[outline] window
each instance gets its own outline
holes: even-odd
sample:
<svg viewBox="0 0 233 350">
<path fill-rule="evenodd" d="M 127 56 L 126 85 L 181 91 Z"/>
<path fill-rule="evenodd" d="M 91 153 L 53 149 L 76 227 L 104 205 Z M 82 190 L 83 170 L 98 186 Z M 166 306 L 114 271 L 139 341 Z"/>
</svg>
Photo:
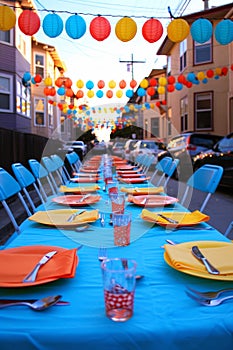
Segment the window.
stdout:
<svg viewBox="0 0 233 350">
<path fill-rule="evenodd" d="M 35 74 L 38 74 L 42 76 L 42 78 L 44 78 L 45 66 L 45 59 L 44 55 L 36 54 L 35 55 Z"/>
<path fill-rule="evenodd" d="M 159 118 L 151 118 L 151 136 L 159 137 L 157 136 L 160 134 L 159 131 Z"/>
<path fill-rule="evenodd" d="M 49 127 L 52 127 L 54 123 L 53 112 L 54 108 L 52 107 L 54 106 L 48 103 L 48 117 Z"/>
<path fill-rule="evenodd" d="M 212 62 L 212 39 L 211 39 L 206 42 L 202 44 L 198 43 L 195 40 L 194 43 L 194 65 L 206 63 Z"/>
<path fill-rule="evenodd" d="M 6 44 L 10 44 L 12 45 L 13 38 L 12 36 L 12 32 L 11 30 L 5 31 L 1 31 L 0 29 L 0 42 L 2 42 Z"/>
<path fill-rule="evenodd" d="M 35 98 L 35 102 L 34 107 L 35 105 L 34 111 L 35 109 L 35 114 L 34 125 L 37 126 L 45 126 L 45 113 L 44 109 L 45 105 L 45 101 L 44 98 Z"/>
<path fill-rule="evenodd" d="M 181 132 L 188 130 L 188 100 L 187 96 L 180 100 L 180 116 Z"/>
<path fill-rule="evenodd" d="M 12 95 L 13 87 L 13 77 L 8 75 L 2 74 L 1 72 L 0 77 L 0 111 L 3 112 L 13 112 L 13 93 Z"/>
<path fill-rule="evenodd" d="M 167 133 L 169 137 L 172 133 L 172 120 L 171 122 L 172 114 L 172 109 L 170 108 L 168 108 L 168 112 L 167 125 Z"/>
<path fill-rule="evenodd" d="M 180 43 L 180 71 L 182 72 L 186 66 L 187 64 L 187 41 L 186 39 Z"/>
<path fill-rule="evenodd" d="M 212 120 L 213 120 L 212 116 L 213 112 L 212 108 L 213 100 L 212 92 L 206 92 L 204 93 L 199 93 L 195 94 L 195 130 L 211 130 L 213 129 Z"/>
<path fill-rule="evenodd" d="M 17 81 L 16 89 L 17 93 L 16 100 L 16 107 L 17 113 L 21 114 L 25 116 L 30 117 L 31 115 L 31 94 L 30 87 L 26 87 L 19 81 Z"/>
</svg>

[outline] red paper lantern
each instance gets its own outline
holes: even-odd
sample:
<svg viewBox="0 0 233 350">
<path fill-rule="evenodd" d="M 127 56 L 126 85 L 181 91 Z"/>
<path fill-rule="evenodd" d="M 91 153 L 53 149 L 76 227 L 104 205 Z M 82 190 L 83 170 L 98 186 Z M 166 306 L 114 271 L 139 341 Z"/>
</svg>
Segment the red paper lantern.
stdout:
<svg viewBox="0 0 233 350">
<path fill-rule="evenodd" d="M 98 88 L 101 89 L 105 87 L 105 82 L 103 80 L 99 80 L 97 84 Z"/>
<path fill-rule="evenodd" d="M 49 96 L 50 94 L 50 88 L 49 87 L 45 87 L 44 90 L 44 95 Z"/>
<path fill-rule="evenodd" d="M 109 22 L 105 17 L 99 16 L 95 18 L 90 22 L 90 28 L 89 26 L 90 33 L 93 38 L 98 41 L 102 41 L 106 39 L 110 34 L 111 30 L 111 27 Z"/>
<path fill-rule="evenodd" d="M 156 104 L 157 107 L 160 107 L 161 105 L 160 101 L 157 101 Z"/>
<path fill-rule="evenodd" d="M 175 77 L 173 76 L 169 76 L 167 79 L 168 84 L 174 84 L 175 82 Z"/>
<path fill-rule="evenodd" d="M 42 80 L 42 78 L 40 74 L 36 74 L 35 78 L 34 76 L 34 80 L 36 83 L 40 83 Z"/>
<path fill-rule="evenodd" d="M 153 43 L 159 40 L 161 37 L 163 33 L 163 27 L 160 21 L 156 19 L 152 18 L 145 22 L 142 28 L 142 34 L 145 40 L 146 40 L 151 43 Z"/>
<path fill-rule="evenodd" d="M 175 86 L 171 84 L 168 84 L 167 87 L 167 91 L 169 92 L 173 92 L 175 90 Z"/>
<path fill-rule="evenodd" d="M 228 68 L 227 67 L 223 67 L 221 73 L 222 75 L 226 76 L 228 72 Z"/>
<path fill-rule="evenodd" d="M 76 94 L 76 97 L 79 98 L 83 98 L 84 94 L 85 93 L 81 90 L 78 90 Z"/>
<path fill-rule="evenodd" d="M 60 77 L 56 79 L 55 84 L 57 87 L 61 87 L 63 85 L 64 79 L 65 78 Z"/>
<path fill-rule="evenodd" d="M 72 80 L 70 78 L 66 78 L 65 80 L 64 78 L 64 86 L 67 88 L 71 88 L 72 84 Z"/>
<path fill-rule="evenodd" d="M 212 78 L 214 75 L 214 71 L 212 69 L 208 69 L 210 70 L 207 70 L 206 74 L 208 78 Z"/>
<path fill-rule="evenodd" d="M 50 96 L 55 96 L 56 95 L 56 91 L 55 87 L 51 87 L 50 90 Z"/>
<path fill-rule="evenodd" d="M 113 96 L 113 92 L 110 90 L 109 89 L 106 93 L 106 95 L 108 98 L 112 98 Z"/>
<path fill-rule="evenodd" d="M 155 78 L 151 78 L 149 81 L 149 85 L 152 86 L 156 86 L 157 84 L 157 80 Z"/>
<path fill-rule="evenodd" d="M 132 79 L 130 83 L 130 87 L 133 88 L 134 88 L 138 85 L 137 84 L 136 80 Z"/>
<path fill-rule="evenodd" d="M 191 83 L 193 82 L 188 81 L 185 83 L 186 87 L 191 88 L 193 84 Z"/>
<path fill-rule="evenodd" d="M 177 79 L 178 82 L 182 84 L 185 84 L 186 83 L 186 79 L 184 75 L 182 74 L 180 74 Z"/>
<path fill-rule="evenodd" d="M 153 87 L 148 87 L 147 89 L 147 93 L 149 96 L 153 96 L 155 93 L 155 88 Z"/>
<path fill-rule="evenodd" d="M 65 94 L 67 97 L 73 97 L 74 95 L 74 93 L 72 89 L 68 88 L 67 87 Z"/>
<path fill-rule="evenodd" d="M 32 36 L 33 35 L 38 32 L 38 31 L 40 28 L 40 19 L 37 13 L 32 11 L 33 10 L 24 10 L 20 15 L 18 19 L 18 24 L 21 31 L 26 35 Z"/>
<path fill-rule="evenodd" d="M 126 87 L 126 83 L 125 80 L 121 80 L 119 83 L 119 87 L 122 89 L 124 89 Z"/>
</svg>

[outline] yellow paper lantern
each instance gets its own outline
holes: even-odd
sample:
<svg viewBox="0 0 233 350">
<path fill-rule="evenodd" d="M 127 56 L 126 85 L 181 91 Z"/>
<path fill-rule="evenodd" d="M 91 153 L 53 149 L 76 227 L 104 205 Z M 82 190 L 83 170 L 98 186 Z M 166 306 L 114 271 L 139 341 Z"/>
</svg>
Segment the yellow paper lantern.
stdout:
<svg viewBox="0 0 233 350">
<path fill-rule="evenodd" d="M 116 96 L 119 98 L 121 98 L 123 94 L 122 90 L 118 90 L 116 93 Z"/>
<path fill-rule="evenodd" d="M 149 84 L 147 79 L 143 79 L 140 84 L 140 88 L 141 87 L 145 89 L 147 88 Z"/>
<path fill-rule="evenodd" d="M 221 68 L 217 67 L 215 70 L 215 75 L 221 75 L 221 70 L 222 72 Z"/>
<path fill-rule="evenodd" d="M 88 90 L 87 95 L 89 98 L 93 98 L 94 96 L 94 91 L 92 90 Z"/>
<path fill-rule="evenodd" d="M 83 88 L 84 84 L 85 83 L 81 80 L 79 80 L 76 82 L 76 86 L 80 89 Z"/>
<path fill-rule="evenodd" d="M 160 77 L 158 81 L 159 85 L 162 86 L 166 86 L 167 82 L 167 79 L 164 77 Z"/>
<path fill-rule="evenodd" d="M 0 6 L 0 30 L 5 31 L 7 31 L 11 29 L 15 26 L 16 22 L 16 15 L 14 11 L 9 7 L 5 5 L 1 5 L 3 6 Z"/>
<path fill-rule="evenodd" d="M 179 18 L 180 19 L 175 19 L 170 22 L 167 28 L 167 32 L 168 38 L 173 42 L 177 42 L 175 43 L 181 42 L 185 39 L 186 39 L 189 34 L 190 30 L 190 28 L 188 23 L 186 20 Z"/>
<path fill-rule="evenodd" d="M 117 23 L 115 27 L 115 33 L 117 37 L 120 41 L 127 42 L 133 39 L 135 36 L 137 32 L 137 26 L 135 21 L 131 18 L 127 17 L 122 17 Z"/>
<path fill-rule="evenodd" d="M 44 84 L 47 86 L 52 86 L 52 78 L 50 77 L 46 77 L 44 80 Z"/>
<path fill-rule="evenodd" d="M 160 94 L 164 94 L 165 92 L 165 87 L 163 86 L 159 86 L 157 90 L 158 93 Z"/>
<path fill-rule="evenodd" d="M 200 81 L 204 79 L 205 77 L 205 73 L 201 71 L 202 72 L 198 72 L 197 75 L 196 74 L 198 80 Z"/>
<path fill-rule="evenodd" d="M 116 85 L 116 82 L 113 80 L 111 80 L 111 82 L 110 80 L 108 84 L 109 88 L 114 89 Z"/>
</svg>

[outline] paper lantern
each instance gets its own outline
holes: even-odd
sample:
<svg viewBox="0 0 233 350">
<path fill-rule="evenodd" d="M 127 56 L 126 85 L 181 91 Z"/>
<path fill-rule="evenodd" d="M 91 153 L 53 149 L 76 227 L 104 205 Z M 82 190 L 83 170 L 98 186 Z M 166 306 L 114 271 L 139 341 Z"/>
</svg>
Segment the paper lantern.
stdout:
<svg viewBox="0 0 233 350">
<path fill-rule="evenodd" d="M 96 93 L 96 95 L 98 98 L 102 98 L 104 93 L 103 92 L 102 90 L 98 90 Z"/>
<path fill-rule="evenodd" d="M 157 84 L 157 80 L 155 78 L 151 78 L 149 81 L 149 85 L 152 86 L 156 86 Z"/>
<path fill-rule="evenodd" d="M 137 85 L 137 81 L 133 79 L 132 79 L 130 83 L 130 86 L 132 89 L 136 87 Z"/>
<path fill-rule="evenodd" d="M 187 81 L 185 84 L 187 88 L 191 88 L 193 84 L 192 83 L 192 82 Z"/>
<path fill-rule="evenodd" d="M 126 87 L 126 83 L 125 80 L 121 80 L 119 83 L 119 87 L 122 89 L 124 89 Z"/>
<path fill-rule="evenodd" d="M 167 79 L 164 77 L 160 77 L 158 81 L 159 85 L 161 86 L 165 86 L 167 83 Z"/>
<path fill-rule="evenodd" d="M 5 5 L 1 5 L 3 6 L 0 6 L 0 30 L 5 31 L 7 31 L 11 29 L 15 26 L 16 22 L 16 15 L 14 11 L 9 7 Z"/>
<path fill-rule="evenodd" d="M 86 23 L 84 19 L 80 16 L 76 14 L 71 16 L 66 20 L 65 27 L 65 28 L 67 35 L 73 39 L 78 39 L 82 37 L 85 34 L 86 30 Z"/>
<path fill-rule="evenodd" d="M 134 92 L 132 91 L 134 90 L 128 89 L 126 92 L 126 97 L 130 98 L 133 97 Z"/>
<path fill-rule="evenodd" d="M 172 85 L 173 84 L 175 83 L 175 77 L 173 76 L 168 76 L 167 80 L 168 84 Z"/>
<path fill-rule="evenodd" d="M 179 91 L 183 89 L 183 85 L 180 83 L 175 83 L 175 89 Z"/>
<path fill-rule="evenodd" d="M 226 76 L 228 73 L 228 68 L 227 67 L 223 67 L 221 73 L 221 75 Z"/>
<path fill-rule="evenodd" d="M 117 23 L 115 27 L 115 33 L 117 37 L 120 41 L 127 42 L 133 39 L 135 36 L 137 32 L 137 26 L 135 21 L 131 18 L 127 17 L 122 17 Z"/>
<path fill-rule="evenodd" d="M 49 96 L 50 94 L 50 88 L 49 87 L 45 87 L 44 90 L 44 95 Z"/>
<path fill-rule="evenodd" d="M 78 99 L 83 97 L 84 95 L 84 94 L 82 90 L 78 90 L 76 94 L 76 96 Z"/>
<path fill-rule="evenodd" d="M 140 83 L 140 85 L 139 83 L 140 87 L 144 88 L 145 90 L 147 88 L 149 84 L 147 79 L 143 79 Z"/>
<path fill-rule="evenodd" d="M 20 15 L 18 19 L 18 24 L 21 31 L 26 35 L 32 36 L 33 35 L 38 32 L 38 31 L 40 28 L 40 19 L 37 13 L 32 11 L 33 10 L 24 10 Z"/>
<path fill-rule="evenodd" d="M 110 90 L 109 89 L 106 93 L 106 95 L 108 98 L 112 98 L 113 96 L 113 92 Z"/>
<path fill-rule="evenodd" d="M 157 90 L 158 93 L 160 94 L 164 94 L 165 92 L 165 87 L 163 86 L 159 86 Z"/>
<path fill-rule="evenodd" d="M 199 43 L 204 43 L 210 39 L 212 35 L 213 28 L 212 27 L 212 23 L 207 19 L 203 18 L 199 18 L 192 23 L 190 30 L 193 40 L 194 40 Z"/>
<path fill-rule="evenodd" d="M 73 84 L 71 79 L 69 78 L 65 78 L 64 81 L 64 85 L 66 88 L 70 88 L 72 85 Z"/>
<path fill-rule="evenodd" d="M 111 82 L 110 80 L 108 84 L 109 88 L 114 89 L 116 85 L 116 82 L 113 80 L 111 80 Z"/>
<path fill-rule="evenodd" d="M 160 21 L 156 19 L 152 18 L 145 22 L 142 28 L 142 34 L 145 40 L 146 40 L 151 43 L 153 43 L 159 40 L 161 37 L 163 33 L 163 27 Z"/>
<path fill-rule="evenodd" d="M 177 79 L 178 82 L 182 84 L 185 84 L 186 80 L 185 76 L 182 74 L 180 74 Z"/>
<path fill-rule="evenodd" d="M 105 82 L 103 80 L 99 80 L 97 84 L 98 88 L 101 89 L 105 87 Z"/>
<path fill-rule="evenodd" d="M 36 83 L 40 83 L 42 80 L 42 76 L 40 74 L 36 74 L 34 78 L 34 79 Z"/>
<path fill-rule="evenodd" d="M 116 96 L 119 98 L 121 98 L 123 94 L 122 90 L 117 90 L 116 92 Z"/>
<path fill-rule="evenodd" d="M 220 76 L 221 74 L 221 69 L 222 68 L 219 67 L 215 68 L 215 75 L 216 75 Z"/>
<path fill-rule="evenodd" d="M 50 96 L 55 96 L 56 95 L 56 91 L 55 87 L 51 87 L 50 90 Z"/>
<path fill-rule="evenodd" d="M 153 96 L 155 93 L 155 88 L 153 87 L 148 87 L 147 89 L 147 93 L 149 96 Z"/>
<path fill-rule="evenodd" d="M 146 90 L 144 88 L 140 87 L 139 89 L 138 87 L 137 94 L 137 95 L 141 97 L 146 95 Z"/>
<path fill-rule="evenodd" d="M 95 40 L 100 41 L 107 39 L 111 32 L 111 26 L 109 22 L 106 18 L 99 15 L 99 16 L 93 19 L 90 23 L 90 25 L 89 30 L 91 35 Z"/>
<path fill-rule="evenodd" d="M 52 38 L 59 36 L 62 33 L 63 29 L 63 22 L 60 16 L 55 13 L 51 13 L 53 14 L 49 14 L 44 17 L 43 23 L 42 25 L 44 33 L 48 36 Z"/>
<path fill-rule="evenodd" d="M 167 87 L 167 91 L 169 92 L 173 92 L 175 90 L 175 86 L 172 84 L 168 84 Z"/>
<path fill-rule="evenodd" d="M 187 75 L 187 79 L 188 81 L 193 83 L 196 79 L 196 75 L 192 72 L 189 72 Z"/>
<path fill-rule="evenodd" d="M 205 73 L 201 71 L 202 72 L 198 72 L 197 74 L 197 78 L 200 82 L 201 81 L 205 78 Z"/>
<path fill-rule="evenodd" d="M 90 90 L 93 89 L 94 85 L 94 83 L 90 80 L 86 82 L 86 88 Z"/>
<path fill-rule="evenodd" d="M 94 91 L 92 90 L 88 90 L 87 95 L 89 98 L 93 98 L 94 96 Z"/>
<path fill-rule="evenodd" d="M 226 45 L 232 42 L 233 40 L 233 22 L 229 19 L 225 19 L 221 21 L 216 25 L 214 34 L 215 34 L 216 41 L 222 45 Z"/>
<path fill-rule="evenodd" d="M 46 77 L 44 80 L 44 84 L 47 86 L 51 86 L 52 84 L 52 78 L 50 77 Z"/>
<path fill-rule="evenodd" d="M 80 89 L 83 88 L 84 84 L 85 83 L 81 80 L 79 80 L 76 82 L 76 86 Z"/>
<path fill-rule="evenodd" d="M 190 28 L 188 22 L 183 19 L 179 18 L 180 19 L 175 19 L 170 22 L 167 28 L 167 32 L 168 38 L 173 42 L 177 42 L 175 43 L 181 42 L 185 39 L 186 39 L 190 31 Z"/>
<path fill-rule="evenodd" d="M 73 97 L 74 95 L 74 93 L 72 89 L 71 88 L 67 88 L 65 94 L 67 97 Z"/>
<path fill-rule="evenodd" d="M 26 81 L 26 82 L 30 81 L 31 77 L 31 76 L 30 72 L 25 72 L 23 76 L 24 81 Z"/>
<path fill-rule="evenodd" d="M 210 70 L 207 70 L 206 74 L 208 78 L 212 78 L 214 75 L 214 73 L 212 69 L 208 69 Z"/>
<path fill-rule="evenodd" d="M 63 87 L 59 87 L 57 91 L 57 93 L 60 97 L 61 96 L 65 95 L 65 88 Z"/>
</svg>

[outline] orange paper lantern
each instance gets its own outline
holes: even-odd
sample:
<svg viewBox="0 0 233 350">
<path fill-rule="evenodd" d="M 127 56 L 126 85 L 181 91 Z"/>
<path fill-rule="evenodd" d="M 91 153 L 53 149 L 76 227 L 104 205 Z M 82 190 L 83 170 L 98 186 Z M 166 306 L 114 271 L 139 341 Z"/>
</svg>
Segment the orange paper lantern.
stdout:
<svg viewBox="0 0 233 350">
<path fill-rule="evenodd" d="M 176 42 L 177 43 L 182 41 L 187 38 L 188 34 L 189 36 L 190 28 L 188 23 L 186 20 L 179 18 L 180 19 L 175 19 L 170 22 L 167 28 L 167 33 L 168 37 L 172 42 Z"/>
<path fill-rule="evenodd" d="M 133 79 L 132 79 L 130 83 L 130 87 L 133 88 L 135 88 L 137 85 L 137 81 Z"/>
<path fill-rule="evenodd" d="M 83 98 L 84 94 L 82 90 L 78 90 L 76 94 L 76 97 L 79 98 Z"/>
<path fill-rule="evenodd" d="M 67 88 L 65 94 L 67 97 L 73 97 L 74 95 L 74 93 L 72 89 L 71 88 Z"/>
<path fill-rule="evenodd" d="M 14 11 L 9 7 L 5 5 L 1 5 L 3 6 L 0 6 L 0 30 L 5 31 L 7 31 L 11 29 L 15 26 L 16 22 L 16 15 Z"/>
<path fill-rule="evenodd" d="M 37 13 L 32 11 L 33 10 L 24 10 L 20 15 L 18 19 L 18 24 L 21 31 L 26 35 L 32 36 L 33 35 L 38 32 L 38 31 L 40 28 L 40 19 Z"/>
<path fill-rule="evenodd" d="M 99 80 L 97 84 L 98 88 L 101 89 L 105 87 L 105 82 L 103 80 Z"/>
<path fill-rule="evenodd" d="M 113 92 L 110 90 L 109 89 L 106 93 L 106 95 L 108 98 L 112 98 L 113 96 Z"/>
<path fill-rule="evenodd" d="M 119 87 L 122 89 L 124 89 L 126 87 L 126 83 L 125 80 L 121 80 L 119 83 Z"/>
<path fill-rule="evenodd" d="M 117 23 L 115 27 L 115 33 L 117 37 L 120 41 L 127 42 L 133 39 L 135 36 L 137 32 L 137 27 L 136 22 L 132 19 L 128 17 L 123 17 L 125 18 L 121 18 Z"/>
<path fill-rule="evenodd" d="M 149 96 L 153 96 L 155 93 L 155 88 L 154 87 L 150 87 L 147 89 L 147 93 Z"/>
</svg>

